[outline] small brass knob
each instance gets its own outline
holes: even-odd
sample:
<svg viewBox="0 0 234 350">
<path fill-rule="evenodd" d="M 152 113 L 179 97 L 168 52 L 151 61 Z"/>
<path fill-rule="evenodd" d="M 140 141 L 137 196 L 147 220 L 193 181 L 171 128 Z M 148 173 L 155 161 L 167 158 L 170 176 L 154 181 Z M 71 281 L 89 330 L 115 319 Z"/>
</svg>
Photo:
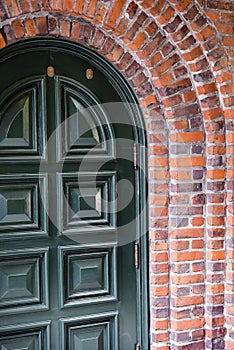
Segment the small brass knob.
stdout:
<svg viewBox="0 0 234 350">
<path fill-rule="evenodd" d="M 47 69 L 47 75 L 50 77 L 54 77 L 55 73 L 54 67 L 52 66 L 48 66 Z"/>
<path fill-rule="evenodd" d="M 87 69 L 86 72 L 86 78 L 89 80 L 93 79 L 93 76 L 94 74 L 92 69 Z"/>
</svg>

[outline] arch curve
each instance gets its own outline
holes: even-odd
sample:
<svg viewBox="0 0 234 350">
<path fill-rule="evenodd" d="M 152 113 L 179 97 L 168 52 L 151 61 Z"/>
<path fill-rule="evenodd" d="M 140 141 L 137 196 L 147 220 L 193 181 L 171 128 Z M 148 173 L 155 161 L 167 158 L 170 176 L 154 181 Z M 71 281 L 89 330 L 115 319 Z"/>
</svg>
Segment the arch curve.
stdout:
<svg viewBox="0 0 234 350">
<path fill-rule="evenodd" d="M 197 322 L 196 334 L 192 340 L 202 347 L 204 343 L 203 328 L 206 323 L 206 347 L 211 349 L 214 343 L 222 349 L 226 328 L 234 323 L 229 316 L 232 272 L 229 265 L 227 272 L 227 281 L 221 280 L 222 288 L 227 284 L 226 321 L 222 309 L 217 316 L 214 298 L 224 298 L 224 291 L 215 292 L 221 274 L 225 274 L 225 261 L 218 256 L 223 249 L 217 246 L 216 240 L 223 242 L 226 225 L 228 235 L 226 246 L 228 251 L 227 262 L 231 263 L 232 248 L 229 241 L 233 233 L 231 218 L 224 222 L 226 203 L 230 209 L 227 214 L 231 216 L 232 198 L 230 192 L 224 192 L 224 181 L 232 182 L 232 166 L 231 147 L 226 140 L 232 140 L 233 120 L 233 71 L 227 49 L 224 45 L 216 13 L 212 6 L 212 2 L 176 0 L 107 2 L 100 5 L 95 1 L 43 1 L 39 2 L 31 1 L 30 6 L 23 6 L 23 2 L 11 0 L 1 6 L 1 27 L 0 46 L 37 36 L 63 38 L 80 43 L 105 56 L 127 80 L 135 93 L 140 104 L 145 118 L 149 144 L 150 216 L 151 257 L 152 335 L 152 346 L 165 348 L 171 344 L 176 348 L 191 341 L 189 337 L 184 339 L 181 334 L 187 332 L 177 324 L 177 317 L 183 308 L 179 303 L 179 291 L 184 285 L 181 278 L 180 263 L 181 251 L 179 247 L 186 239 L 180 235 L 183 230 L 190 229 L 197 235 L 193 240 L 192 253 L 196 252 L 200 258 L 190 265 L 191 277 L 194 268 L 202 280 L 193 283 L 194 299 L 199 292 L 199 307 L 202 315 L 194 315 L 191 305 L 189 321 Z M 173 264 L 169 274 L 166 266 L 162 273 L 162 264 Z M 217 217 L 216 209 L 218 205 L 223 208 Z M 221 191 L 222 195 L 217 204 L 217 191 Z M 226 338 L 229 345 L 233 343 L 231 335 Z M 213 326 L 219 316 L 221 321 L 218 326 Z M 169 288 L 173 279 L 173 293 Z M 171 319 L 169 326 L 167 320 L 169 312 Z M 183 210 L 184 205 L 189 208 L 187 212 Z M 189 328 L 189 332 L 193 335 L 193 328 Z M 200 246 L 196 247 L 200 238 Z M 221 269 L 216 271 L 217 265 Z"/>
</svg>

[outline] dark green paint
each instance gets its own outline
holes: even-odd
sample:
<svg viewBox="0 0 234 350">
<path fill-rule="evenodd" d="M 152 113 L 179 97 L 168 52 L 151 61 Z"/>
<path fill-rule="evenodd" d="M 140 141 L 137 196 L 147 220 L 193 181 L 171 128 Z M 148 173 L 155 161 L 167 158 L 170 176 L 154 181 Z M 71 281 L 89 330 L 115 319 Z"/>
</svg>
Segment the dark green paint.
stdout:
<svg viewBox="0 0 234 350">
<path fill-rule="evenodd" d="M 114 142 L 110 143 L 109 149 L 96 148 L 91 154 L 84 174 L 75 187 L 73 178 L 79 169 L 84 155 L 99 140 L 126 138 L 144 146 L 146 141 L 141 114 L 138 108 L 134 110 L 121 107 L 116 116 L 110 106 L 106 106 L 106 119 L 102 120 L 104 111 L 98 109 L 87 119 L 89 126 L 92 116 L 96 130 L 87 132 L 77 143 L 70 145 L 75 133 L 62 133 L 56 144 L 48 153 L 48 176 L 38 174 L 41 160 L 45 158 L 44 145 L 61 121 L 65 120 L 70 112 L 80 108 L 79 103 L 86 107 L 97 103 L 122 102 L 136 103 L 136 99 L 127 84 L 111 65 L 97 54 L 79 45 L 55 39 L 39 39 L 16 43 L 2 50 L 0 58 L 0 125 L 9 117 L 11 127 L 1 129 L 0 141 L 0 191 L 1 196 L 0 206 L 5 212 L 0 221 L 0 274 L 11 281 L 10 297 L 8 302 L 0 295 L 0 345 L 38 349 L 95 350 L 133 350 L 136 343 L 140 343 L 143 349 L 148 349 L 148 294 L 147 237 L 141 235 L 142 230 L 146 231 L 147 224 L 146 217 L 136 224 L 132 224 L 129 232 L 117 228 L 134 218 L 137 211 L 142 211 L 146 204 L 146 183 L 142 173 L 133 169 L 133 148 L 125 148 L 120 142 L 116 142 L 116 159 L 114 155 Z M 119 212 L 116 219 L 113 214 L 107 213 L 103 199 L 116 198 L 115 182 L 127 178 L 135 187 L 135 196 L 126 209 Z M 100 166 L 102 158 L 109 161 L 101 167 L 96 183 L 101 195 L 93 194 L 90 188 L 93 179 L 89 174 Z M 134 241 L 140 241 L 141 269 L 136 272 L 134 266 Z M 132 243 L 116 247 L 113 240 L 127 234 L 131 235 Z M 6 193 L 13 189 L 19 194 L 14 203 L 5 204 Z M 61 232 L 47 219 L 44 204 L 48 198 L 49 210 Z M 62 201 L 62 192 L 74 207 L 73 215 L 69 214 Z M 59 170 L 59 161 L 64 159 L 64 153 L 68 153 L 60 175 L 57 179 L 53 170 Z M 125 202 L 127 189 L 121 188 L 118 193 L 118 203 Z M 55 78 L 46 77 L 46 68 L 51 65 L 55 67 Z M 141 167 L 145 166 L 145 152 L 143 148 L 138 150 Z M 85 71 L 89 68 L 94 70 L 94 78 L 87 81 Z M 4 266 L 11 266 L 8 275 L 3 273 Z M 130 162 L 120 158 L 128 152 Z M 121 127 L 121 117 L 130 123 Z M 86 222 L 92 224 L 91 231 L 82 220 L 82 215 Z M 85 196 L 89 196 L 88 206 L 84 204 Z M 8 140 L 6 144 L 1 143 L 4 139 Z M 25 264 L 20 263 L 25 256 Z M 106 126 L 100 126 L 106 120 Z M 4 223 L 4 217 L 10 220 Z M 41 188 L 42 199 L 38 189 Z M 117 117 L 119 125 L 115 124 Z M 19 274 L 14 273 L 21 269 Z"/>
</svg>

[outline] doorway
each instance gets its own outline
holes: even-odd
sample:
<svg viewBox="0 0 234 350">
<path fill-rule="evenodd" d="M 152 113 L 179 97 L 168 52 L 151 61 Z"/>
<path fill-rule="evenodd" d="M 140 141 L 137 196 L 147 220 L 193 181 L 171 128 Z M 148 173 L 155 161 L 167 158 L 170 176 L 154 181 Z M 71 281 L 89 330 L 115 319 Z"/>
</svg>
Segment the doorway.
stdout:
<svg viewBox="0 0 234 350">
<path fill-rule="evenodd" d="M 131 90 L 115 68 L 99 55 L 82 46 L 57 39 L 36 39 L 20 42 L 3 49 L 1 54 L 0 109 L 0 227 L 1 250 L 0 255 L 0 344 L 2 348 L 11 349 L 111 350 L 148 349 L 148 278 L 146 200 L 145 154 L 146 138 L 141 114 Z"/>
</svg>

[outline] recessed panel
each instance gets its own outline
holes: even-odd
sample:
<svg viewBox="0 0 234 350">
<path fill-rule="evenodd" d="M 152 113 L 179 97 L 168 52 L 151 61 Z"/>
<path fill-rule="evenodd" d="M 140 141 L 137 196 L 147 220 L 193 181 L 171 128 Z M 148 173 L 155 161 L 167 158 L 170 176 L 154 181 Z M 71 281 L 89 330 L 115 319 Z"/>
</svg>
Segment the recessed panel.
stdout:
<svg viewBox="0 0 234 350">
<path fill-rule="evenodd" d="M 107 314 L 93 315 L 89 317 L 61 320 L 62 331 L 62 335 L 61 350 L 118 350 L 117 331 L 117 313 L 112 314 Z"/>
<path fill-rule="evenodd" d="M 50 350 L 49 341 L 49 322 L 32 324 L 13 325 L 8 327 L 4 327 L 0 328 L 0 349 L 3 350 Z"/>
<path fill-rule="evenodd" d="M 59 89 L 60 93 L 59 101 L 61 102 L 59 126 L 61 127 L 60 133 L 61 141 L 60 160 L 62 158 L 68 160 L 86 155 L 86 157 L 98 155 L 113 157 L 114 152 L 113 141 L 113 136 L 109 121 L 107 117 L 104 109 L 94 95 L 82 85 L 77 84 L 75 85 L 71 82 L 60 79 Z"/>
<path fill-rule="evenodd" d="M 47 261 L 47 250 L 37 249 L 36 251 L 30 250 L 17 250 L 0 252 L 0 312 L 6 312 L 4 313 L 30 310 L 30 308 L 36 309 L 47 308 L 48 300 Z"/>
<path fill-rule="evenodd" d="M 65 233 L 70 230 L 77 230 L 77 232 L 84 227 L 89 228 L 90 231 L 100 228 L 114 228 L 115 226 L 116 215 L 115 208 L 115 172 L 99 172 L 98 175 L 94 173 L 64 174 L 59 174 L 59 196 L 58 203 L 60 203 L 59 208 L 59 212 L 62 211 L 60 226 L 61 232 Z"/>
<path fill-rule="evenodd" d="M 72 306 L 78 306 L 84 303 L 102 302 L 103 301 L 116 299 L 116 257 L 115 248 L 102 248 L 96 249 L 89 247 L 90 248 L 74 247 L 60 248 L 60 273 L 59 278 L 61 290 L 61 307 Z"/>
<path fill-rule="evenodd" d="M 33 79 L 32 81 L 22 82 L 18 86 L 9 88 L 9 94 L 6 90 L 0 100 L 1 101 L 0 108 L 0 159 L 5 161 L 14 159 L 23 160 L 37 158 L 43 156 L 45 135 L 45 125 L 44 121 L 45 117 L 45 111 L 43 93 L 44 95 L 44 83 L 42 79 Z"/>
<path fill-rule="evenodd" d="M 45 193 L 47 184 L 46 176 L 42 175 L 29 175 L 23 174 L 21 175 L 16 175 L 0 176 L 0 237 L 4 237 L 10 235 L 24 235 L 30 233 L 41 234 L 45 234 L 47 230 L 46 219 L 46 208 L 47 202 Z"/>
</svg>

